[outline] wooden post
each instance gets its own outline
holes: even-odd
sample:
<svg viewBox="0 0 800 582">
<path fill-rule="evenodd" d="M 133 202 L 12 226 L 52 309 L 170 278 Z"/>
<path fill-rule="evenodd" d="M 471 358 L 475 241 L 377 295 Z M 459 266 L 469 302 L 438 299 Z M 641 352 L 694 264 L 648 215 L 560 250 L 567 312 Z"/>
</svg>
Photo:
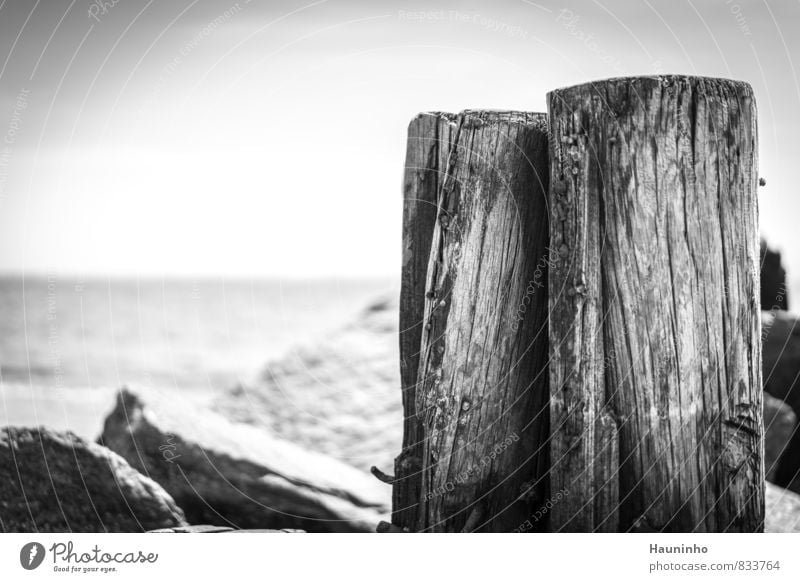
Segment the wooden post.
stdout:
<svg viewBox="0 0 800 582">
<path fill-rule="evenodd" d="M 468 111 L 453 118 L 442 116 L 425 131 L 439 132 L 439 149 L 445 141 L 451 144 L 445 167 L 441 153 L 410 144 L 420 129 L 414 122 L 410 131 L 409 158 L 428 160 L 422 175 L 416 167 L 406 167 L 406 197 L 428 200 L 432 183 L 436 186 L 436 213 L 430 245 L 425 238 L 430 219 L 405 211 L 405 246 L 403 278 L 401 356 L 405 366 L 403 382 L 406 419 L 403 460 L 414 458 L 415 462 L 398 462 L 394 494 L 394 524 L 412 531 L 510 531 L 517 528 L 540 529 L 546 521 L 530 522 L 545 501 L 548 416 L 546 294 L 547 269 L 549 261 L 546 198 L 548 175 L 546 121 L 544 114 Z M 419 321 L 423 324 L 420 338 L 407 330 Z M 420 270 L 420 254 L 427 255 L 424 270 Z M 430 176 L 445 174 L 435 184 Z M 418 358 L 418 370 L 408 369 Z"/>
<path fill-rule="evenodd" d="M 764 508 L 763 435 L 758 267 L 756 110 L 752 89 L 745 83 L 715 79 L 669 76 L 607 80 L 554 91 L 548 95 L 551 138 L 551 245 L 560 257 L 550 274 L 551 488 L 570 493 L 551 510 L 552 531 L 591 531 L 754 532 L 763 530 Z"/>
<path fill-rule="evenodd" d="M 438 191 L 444 176 L 451 143 L 457 124 L 455 114 L 432 112 L 419 115 L 409 124 L 404 182 L 403 235 L 399 332 L 402 397 L 404 413 L 403 449 L 395 461 L 395 475 L 393 491 L 393 524 L 404 529 L 416 527 L 416 513 L 421 484 L 421 450 L 423 437 L 417 418 L 415 399 L 423 323 L 426 277 L 437 210 Z"/>
</svg>

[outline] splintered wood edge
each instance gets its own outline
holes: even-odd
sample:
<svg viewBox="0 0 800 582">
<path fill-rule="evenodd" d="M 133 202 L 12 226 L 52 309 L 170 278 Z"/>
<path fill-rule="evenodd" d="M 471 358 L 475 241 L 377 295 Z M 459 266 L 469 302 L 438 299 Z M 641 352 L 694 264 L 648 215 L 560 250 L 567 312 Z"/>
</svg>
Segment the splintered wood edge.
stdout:
<svg viewBox="0 0 800 582">
<path fill-rule="evenodd" d="M 679 82 L 696 86 L 707 84 L 726 85 L 739 90 L 750 96 L 754 94 L 752 87 L 749 83 L 739 80 L 724 78 L 688 75 L 665 74 L 663 75 L 627 76 L 619 77 L 612 77 L 569 86 L 560 87 L 548 92 L 546 96 L 547 103 L 558 96 L 584 92 L 615 84 L 626 84 L 633 85 L 649 82 L 665 86 L 669 86 Z"/>
<path fill-rule="evenodd" d="M 432 111 L 420 113 L 412 119 L 411 124 L 424 117 L 433 117 L 447 121 L 453 124 L 457 124 L 461 118 L 468 123 L 472 120 L 476 120 L 483 125 L 507 124 L 507 123 L 527 125 L 546 133 L 548 128 L 547 113 L 527 111 L 492 109 L 465 109 L 458 113 Z"/>
</svg>

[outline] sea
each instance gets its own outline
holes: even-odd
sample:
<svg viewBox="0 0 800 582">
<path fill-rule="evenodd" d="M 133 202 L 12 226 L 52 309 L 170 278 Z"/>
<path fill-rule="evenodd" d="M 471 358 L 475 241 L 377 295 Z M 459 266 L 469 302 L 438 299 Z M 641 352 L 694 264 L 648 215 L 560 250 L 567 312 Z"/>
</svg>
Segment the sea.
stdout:
<svg viewBox="0 0 800 582">
<path fill-rule="evenodd" d="M 146 279 L 98 278 L 42 277 L 0 277 L 0 425 L 46 425 L 94 438 L 99 422 L 113 402 L 111 394 L 125 384 L 144 384 L 194 395 L 201 400 L 257 376 L 267 363 L 297 345 L 309 342 L 349 321 L 373 299 L 397 292 L 397 282 L 387 279 L 261 280 L 231 279 Z"/>
</svg>

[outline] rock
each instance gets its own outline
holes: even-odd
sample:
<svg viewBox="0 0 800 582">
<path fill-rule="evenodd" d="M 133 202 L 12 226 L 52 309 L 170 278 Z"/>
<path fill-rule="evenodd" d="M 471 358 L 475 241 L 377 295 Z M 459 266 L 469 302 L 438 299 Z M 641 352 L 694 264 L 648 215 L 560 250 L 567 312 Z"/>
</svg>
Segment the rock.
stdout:
<svg viewBox="0 0 800 582">
<path fill-rule="evenodd" d="M 192 525 L 188 526 L 169 528 L 163 528 L 152 530 L 146 533 L 225 533 L 233 531 L 233 528 L 221 526 L 207 525 Z"/>
<path fill-rule="evenodd" d="M 100 441 L 161 484 L 184 510 L 190 522 L 242 528 L 291 529 L 297 528 L 309 531 L 373 531 L 382 514 L 389 511 L 390 488 L 356 469 L 319 453 L 308 451 L 252 426 L 233 423 L 212 411 L 199 408 L 180 397 L 142 388 L 124 388 L 119 393 L 116 406 L 106 421 Z"/>
<path fill-rule="evenodd" d="M 796 417 L 800 416 L 800 319 L 790 314 L 782 311 L 762 312 L 763 379 L 765 392 L 784 402 L 793 409 Z M 800 430 L 793 430 L 772 478 L 776 484 L 800 493 Z"/>
<path fill-rule="evenodd" d="M 292 529 L 283 529 L 279 530 L 273 529 L 234 529 L 229 527 L 205 525 L 194 525 L 185 527 L 167 528 L 153 530 L 147 533 L 306 533 L 302 530 Z"/>
<path fill-rule="evenodd" d="M 783 311 L 773 311 L 771 312 L 762 312 L 762 335 L 764 388 L 771 395 L 784 401 L 797 413 L 800 409 L 800 320 L 795 316 Z"/>
<path fill-rule="evenodd" d="M 782 265 L 780 252 L 772 251 L 762 238 L 760 248 L 760 267 L 761 309 L 767 311 L 788 310 L 788 296 L 786 284 L 786 272 Z"/>
<path fill-rule="evenodd" d="M 784 489 L 767 482 L 765 500 L 766 507 L 765 528 L 765 533 L 800 533 L 800 495 Z"/>
<path fill-rule="evenodd" d="M 782 401 L 764 392 L 764 416 L 765 438 L 765 461 L 766 479 L 771 482 L 775 482 L 775 476 L 778 470 L 779 460 L 789 443 L 794 433 L 796 425 L 796 415 L 789 406 Z"/>
<path fill-rule="evenodd" d="M 373 464 L 390 472 L 402 443 L 403 417 L 399 364 L 398 327 L 398 303 L 396 297 L 385 297 L 375 301 L 352 323 L 311 344 L 289 352 L 286 356 L 268 365 L 258 381 L 237 387 L 216 400 L 216 409 L 232 420 L 268 428 L 283 438 L 309 449 L 325 453 L 367 472 Z"/>
<path fill-rule="evenodd" d="M 71 433 L 56 432 L 44 428 L 34 429 L 7 427 L 0 429 L 0 532 L 139 532 L 153 529 L 186 525 L 183 513 L 168 494 L 156 483 L 131 467 L 124 459 L 104 447 L 83 440 Z"/>
</svg>

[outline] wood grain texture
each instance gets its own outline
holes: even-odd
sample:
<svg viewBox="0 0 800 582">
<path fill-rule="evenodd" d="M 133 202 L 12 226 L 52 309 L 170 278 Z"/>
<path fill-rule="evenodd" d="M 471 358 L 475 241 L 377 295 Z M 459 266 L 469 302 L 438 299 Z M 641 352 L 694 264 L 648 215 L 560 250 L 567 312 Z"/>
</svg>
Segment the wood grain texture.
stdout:
<svg viewBox="0 0 800 582">
<path fill-rule="evenodd" d="M 457 117 L 445 174 L 437 193 L 437 211 L 426 272 L 424 312 L 415 407 L 422 446 L 420 491 L 416 499 L 407 499 L 405 506 L 417 505 L 412 531 L 511 531 L 530 518 L 546 501 L 547 373 L 546 281 L 548 260 L 546 191 L 548 182 L 546 120 L 543 114 L 505 112 L 465 111 Z"/>
<path fill-rule="evenodd" d="M 569 495 L 552 509 L 551 526 L 554 531 L 763 531 L 764 510 L 757 211 L 757 139 L 755 103 L 751 88 L 745 83 L 715 79 L 669 76 L 610 80 L 557 90 L 548 95 L 551 138 L 551 244 L 560 258 L 550 276 L 551 488 L 569 490 Z"/>
<path fill-rule="evenodd" d="M 395 481 L 393 489 L 393 525 L 400 527 L 414 528 L 416 524 L 416 514 L 421 485 L 421 451 L 423 436 L 419 427 L 415 402 L 421 338 L 423 326 L 426 276 L 437 210 L 437 196 L 444 174 L 452 140 L 457 126 L 455 114 L 432 112 L 420 114 L 409 123 L 404 175 L 403 236 L 399 332 L 402 397 L 404 414 L 403 449 L 395 461 Z"/>
</svg>

